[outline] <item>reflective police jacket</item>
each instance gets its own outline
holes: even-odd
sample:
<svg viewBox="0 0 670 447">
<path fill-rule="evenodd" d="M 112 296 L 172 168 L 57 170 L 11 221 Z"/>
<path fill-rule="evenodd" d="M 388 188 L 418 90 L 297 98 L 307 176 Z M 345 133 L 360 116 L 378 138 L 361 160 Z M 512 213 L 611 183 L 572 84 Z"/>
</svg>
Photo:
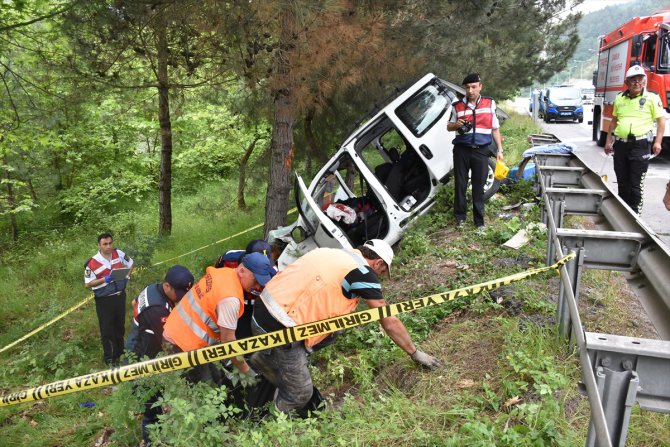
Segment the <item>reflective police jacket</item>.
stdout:
<svg viewBox="0 0 670 447">
<path fill-rule="evenodd" d="M 163 289 L 163 283 L 156 283 L 148 286 L 141 292 L 135 301 L 134 306 L 134 321 L 137 326 L 139 331 L 136 339 L 134 345 L 128 347 L 140 358 L 146 355 L 153 359 L 161 349 L 162 341 L 163 328 L 168 316 L 173 308 L 173 305 L 166 295 Z"/>
<path fill-rule="evenodd" d="M 495 112 L 493 99 L 489 97 L 480 96 L 473 111 L 466 103 L 466 98 L 453 104 L 457 119 L 461 119 L 468 121 L 472 124 L 472 129 L 468 132 L 462 135 L 457 133 L 453 141 L 453 145 L 476 146 L 489 146 L 492 142 L 492 137 L 493 117 Z"/>
<path fill-rule="evenodd" d="M 261 294 L 261 298 L 269 313 L 280 323 L 286 327 L 290 327 L 350 313 L 358 306 L 359 298 L 346 298 L 342 292 L 342 281 L 349 272 L 358 267 L 369 265 L 358 250 L 348 251 L 340 249 L 320 248 L 307 253 L 274 277 L 266 286 Z M 305 346 L 313 347 L 328 336 L 322 335 L 305 340 Z"/>
<path fill-rule="evenodd" d="M 99 252 L 84 264 L 86 277 L 90 277 L 91 272 L 95 275 L 95 279 L 103 278 L 110 274 L 113 269 L 125 268 L 128 264 L 132 265 L 132 260 L 120 250 L 114 249 L 111 254 L 111 270 L 106 264 L 107 260 L 103 258 Z M 118 294 L 126 289 L 128 278 L 123 279 L 101 284 L 92 288 L 95 297 L 104 297 Z"/>
<path fill-rule="evenodd" d="M 234 297 L 240 301 L 238 318 L 242 316 L 244 309 L 244 291 L 238 277 L 235 269 L 207 267 L 205 276 L 198 281 L 185 295 L 169 316 L 165 325 L 164 332 L 165 338 L 172 340 L 183 352 L 220 343 L 220 331 L 217 321 L 216 307 L 223 298 Z"/>
</svg>

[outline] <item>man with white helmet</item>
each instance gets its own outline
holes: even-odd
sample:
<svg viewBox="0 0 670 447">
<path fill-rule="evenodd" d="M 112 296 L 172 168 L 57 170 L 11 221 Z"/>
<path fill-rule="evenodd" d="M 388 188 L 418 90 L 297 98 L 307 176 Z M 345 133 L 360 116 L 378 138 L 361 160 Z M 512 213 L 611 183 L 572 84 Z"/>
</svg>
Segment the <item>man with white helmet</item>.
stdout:
<svg viewBox="0 0 670 447">
<path fill-rule="evenodd" d="M 605 149 L 606 154 L 614 153 L 614 168 L 618 185 L 618 194 L 630 207 L 636 213 L 640 213 L 642 205 L 642 185 L 648 166 L 651 154 L 658 155 L 661 151 L 661 143 L 665 129 L 665 120 L 663 106 L 659 96 L 646 90 L 646 73 L 641 66 L 636 65 L 629 68 L 626 73 L 625 85 L 629 88 L 617 95 L 613 108 L 613 117 L 609 129 Z M 655 139 L 653 137 L 653 130 L 654 120 L 657 126 Z"/>
<path fill-rule="evenodd" d="M 319 248 L 304 255 L 273 278 L 255 302 L 252 323 L 252 332 L 256 335 L 351 313 L 355 310 L 361 297 L 371 309 L 386 306 L 378 276 L 387 273 L 390 277 L 390 268 L 393 258 L 393 250 L 384 240 L 374 239 L 352 251 L 343 249 Z M 274 402 L 280 411 L 300 410 L 312 399 L 313 386 L 307 363 L 307 353 L 328 343 L 328 336 L 317 336 L 307 340 L 255 353 L 251 360 L 252 366 L 279 388 Z M 394 342 L 418 363 L 429 368 L 441 366 L 437 359 L 417 349 L 402 322 L 395 315 L 380 319 L 382 327 Z"/>
</svg>

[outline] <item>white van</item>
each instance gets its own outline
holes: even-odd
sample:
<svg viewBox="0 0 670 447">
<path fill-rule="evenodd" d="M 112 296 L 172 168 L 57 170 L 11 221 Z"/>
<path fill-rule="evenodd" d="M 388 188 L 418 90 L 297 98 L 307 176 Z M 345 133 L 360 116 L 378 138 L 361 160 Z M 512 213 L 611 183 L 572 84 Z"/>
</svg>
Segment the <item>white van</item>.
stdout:
<svg viewBox="0 0 670 447">
<path fill-rule="evenodd" d="M 269 237 L 271 244 L 283 241 L 286 245 L 278 261 L 280 270 L 308 251 L 318 247 L 353 248 L 372 238 L 383 239 L 391 245 L 399 243 L 405 229 L 434 205 L 437 192 L 450 178 L 453 164 L 452 145 L 454 133 L 447 130 L 453 102 L 464 93 L 462 87 L 440 79 L 432 74 L 427 74 L 385 105 L 344 141 L 338 150 L 307 186 L 297 174 L 294 192 L 300 217 L 291 225 L 271 231 Z M 485 187 L 485 199 L 491 197 L 500 186 L 493 176 L 495 160 L 490 158 L 489 174 Z M 504 112 L 498 111 L 501 123 L 508 117 Z"/>
</svg>

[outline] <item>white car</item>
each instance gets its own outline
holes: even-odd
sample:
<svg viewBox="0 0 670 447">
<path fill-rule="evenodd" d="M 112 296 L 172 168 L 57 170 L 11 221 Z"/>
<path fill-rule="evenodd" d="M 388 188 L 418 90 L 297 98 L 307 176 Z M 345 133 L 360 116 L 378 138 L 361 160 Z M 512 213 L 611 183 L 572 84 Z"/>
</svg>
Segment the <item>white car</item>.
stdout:
<svg viewBox="0 0 670 447">
<path fill-rule="evenodd" d="M 302 178 L 296 174 L 295 194 L 299 217 L 292 225 L 271 231 L 269 235 L 269 243 L 286 245 L 278 261 L 280 270 L 305 253 L 317 247 L 354 248 L 370 239 L 383 239 L 392 246 L 400 241 L 406 228 L 434 205 L 437 192 L 450 178 L 453 164 L 452 147 L 454 133 L 447 130 L 453 102 L 465 92 L 461 87 L 441 79 L 432 74 L 427 74 L 389 102 L 348 137 L 307 187 Z M 495 158 L 489 160 L 489 173 L 485 188 L 485 198 L 492 196 L 499 188 L 499 181 L 494 179 Z M 501 122 L 508 117 L 500 109 L 498 115 Z"/>
</svg>

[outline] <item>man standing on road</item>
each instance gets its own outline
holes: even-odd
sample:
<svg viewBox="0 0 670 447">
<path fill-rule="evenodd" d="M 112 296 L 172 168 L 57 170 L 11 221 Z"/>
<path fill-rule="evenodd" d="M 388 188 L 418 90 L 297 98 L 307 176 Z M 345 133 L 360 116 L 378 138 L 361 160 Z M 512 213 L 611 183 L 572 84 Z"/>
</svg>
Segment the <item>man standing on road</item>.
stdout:
<svg viewBox="0 0 670 447">
<path fill-rule="evenodd" d="M 309 252 L 290 265 L 269 282 L 255 303 L 252 324 L 254 336 L 320 320 L 344 315 L 354 311 L 361 297 L 370 308 L 386 306 L 378 276 L 389 271 L 393 256 L 392 248 L 382 240 L 374 239 L 352 251 L 341 249 L 319 248 Z M 324 335 L 259 352 L 252 354 L 251 365 L 279 389 L 274 400 L 277 407 L 282 412 L 303 409 L 312 397 L 313 385 L 307 363 L 308 351 L 322 347 L 333 339 Z M 441 363 L 437 359 L 417 349 L 402 322 L 395 315 L 380 319 L 382 327 L 395 343 L 416 362 L 427 367 L 438 367 Z"/>
<path fill-rule="evenodd" d="M 661 100 L 659 96 L 646 90 L 646 75 L 644 69 L 639 66 L 632 66 L 627 70 L 625 83 L 628 89 L 617 95 L 613 108 L 613 118 L 609 127 L 605 148 L 606 155 L 614 152 L 614 168 L 618 184 L 618 195 L 627 203 L 634 213 L 641 214 L 642 202 L 642 184 L 647 171 L 651 154 L 658 155 L 661 151 L 661 143 L 665 129 L 665 118 Z M 653 137 L 653 130 L 654 120 L 657 126 L 655 139 L 653 139 L 652 152 L 649 147 Z"/>
<path fill-rule="evenodd" d="M 112 270 L 124 268 L 132 268 L 133 262 L 131 258 L 122 251 L 114 248 L 112 234 L 104 233 L 98 236 L 98 244 L 99 250 L 97 254 L 86 262 L 84 276 L 85 286 L 93 291 L 95 297 L 96 311 L 99 323 L 104 359 L 109 366 L 118 366 L 120 358 L 124 351 L 126 296 L 125 289 L 128 281 L 127 277 L 115 279 L 112 274 Z"/>
<path fill-rule="evenodd" d="M 455 185 L 454 212 L 457 225 L 461 228 L 466 221 L 467 203 L 466 193 L 469 173 L 471 173 L 474 225 L 484 231 L 484 188 L 487 176 L 489 156 L 494 155 L 501 161 L 503 157 L 503 149 L 499 121 L 496 115 L 496 105 L 494 100 L 489 97 L 481 96 L 482 84 L 479 74 L 475 73 L 466 76 L 462 83 L 467 96 L 453 104 L 453 112 L 446 130 L 458 132 L 453 141 L 454 147 L 453 152 Z M 495 142 L 496 150 L 491 150 L 492 142 Z"/>
</svg>

